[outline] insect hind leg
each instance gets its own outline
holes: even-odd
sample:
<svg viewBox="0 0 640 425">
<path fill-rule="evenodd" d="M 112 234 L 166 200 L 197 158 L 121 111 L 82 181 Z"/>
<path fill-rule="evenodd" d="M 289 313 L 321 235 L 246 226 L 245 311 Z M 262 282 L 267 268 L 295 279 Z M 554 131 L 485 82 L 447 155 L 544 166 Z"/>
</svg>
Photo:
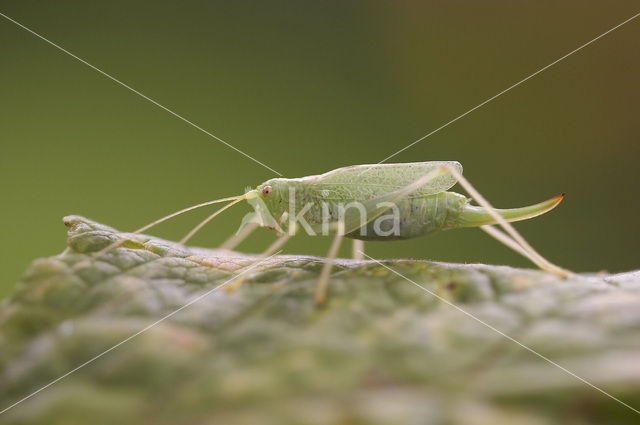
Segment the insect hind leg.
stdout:
<svg viewBox="0 0 640 425">
<path fill-rule="evenodd" d="M 541 269 L 564 278 L 574 274 L 573 273 L 550 262 L 537 252 L 512 225 L 499 214 L 493 207 L 471 184 L 459 171 L 452 167 L 445 165 L 441 167 L 447 172 L 454 176 L 460 185 L 468 192 L 471 197 L 495 219 L 499 226 L 503 228 L 506 234 L 490 226 L 482 226 L 481 228 L 490 235 L 499 241 L 527 258 L 535 264 Z"/>
</svg>

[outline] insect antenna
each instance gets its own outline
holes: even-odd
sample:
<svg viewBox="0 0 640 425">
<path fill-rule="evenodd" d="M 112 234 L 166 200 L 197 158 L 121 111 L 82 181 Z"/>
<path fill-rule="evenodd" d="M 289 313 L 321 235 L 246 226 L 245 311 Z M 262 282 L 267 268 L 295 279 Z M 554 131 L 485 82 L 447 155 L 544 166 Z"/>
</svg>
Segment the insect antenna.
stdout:
<svg viewBox="0 0 640 425">
<path fill-rule="evenodd" d="M 206 202 L 185 208 L 181 210 L 175 212 L 156 220 L 132 232 L 132 234 L 138 234 L 143 232 L 163 222 L 180 215 L 193 210 L 198 209 L 202 207 L 224 202 L 231 201 L 242 200 L 246 198 L 246 194 L 238 196 L 223 198 Z"/>
<path fill-rule="evenodd" d="M 223 198 L 205 202 L 182 209 L 165 216 L 143 226 L 129 233 L 133 235 L 139 234 L 161 223 L 190 211 L 218 203 L 233 201 L 210 216 L 206 221 L 189 232 L 187 240 L 216 215 L 238 202 L 247 198 L 248 193 L 237 196 Z M 91 257 L 76 264 L 72 267 L 71 271 L 74 271 L 81 267 L 87 266 L 107 253 L 121 245 L 126 241 L 124 240 L 118 240 L 93 254 Z"/>
<path fill-rule="evenodd" d="M 247 197 L 241 196 L 228 204 L 219 209 L 210 215 L 204 220 L 202 221 L 189 232 L 181 239 L 178 242 L 178 244 L 183 245 L 184 244 L 208 223 L 214 218 L 222 212 L 245 199 Z"/>
<path fill-rule="evenodd" d="M 182 238 L 176 243 L 180 246 L 184 246 L 184 244 L 200 230 L 210 221 L 218 215 L 244 199 L 246 199 L 246 196 L 242 195 L 228 204 L 217 210 L 209 216 L 204 220 L 199 223 L 193 228 Z M 147 272 L 142 276 L 142 280 L 148 280 L 156 273 L 161 265 L 161 262 L 157 262 L 151 266 Z"/>
</svg>

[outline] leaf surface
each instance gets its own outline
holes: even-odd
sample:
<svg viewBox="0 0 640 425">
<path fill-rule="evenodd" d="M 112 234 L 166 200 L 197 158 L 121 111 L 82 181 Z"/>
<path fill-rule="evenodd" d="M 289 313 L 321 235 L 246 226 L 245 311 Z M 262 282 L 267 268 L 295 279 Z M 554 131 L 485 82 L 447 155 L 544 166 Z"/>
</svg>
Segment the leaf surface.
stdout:
<svg viewBox="0 0 640 425">
<path fill-rule="evenodd" d="M 323 259 L 301 256 L 278 256 L 250 274 L 247 284 L 235 292 L 215 291 L 0 416 L 2 424 L 254 424 L 419 424 L 542 424 L 546 423 L 615 424 L 637 423 L 640 416 L 373 261 L 338 260 L 332 279 L 326 308 L 313 308 L 312 293 Z M 232 252 L 180 247 L 169 241 L 123 233 L 80 217 L 67 217 L 69 253 L 35 261 L 0 312 L 0 410 L 225 282 L 235 270 L 254 262 L 254 257 Z M 586 276 L 563 282 L 544 272 L 496 266 L 447 264 L 423 261 L 393 260 L 384 263 L 413 281 L 636 408 L 640 407 L 640 273 Z M 126 241 L 123 246 L 88 265 L 72 267 L 115 240 Z"/>
</svg>

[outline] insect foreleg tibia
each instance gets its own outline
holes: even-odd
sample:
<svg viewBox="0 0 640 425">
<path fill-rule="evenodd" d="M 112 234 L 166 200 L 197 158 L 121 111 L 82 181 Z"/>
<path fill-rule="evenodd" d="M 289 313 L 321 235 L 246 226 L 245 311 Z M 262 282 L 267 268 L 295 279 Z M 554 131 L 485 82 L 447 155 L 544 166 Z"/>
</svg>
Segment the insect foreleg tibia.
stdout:
<svg viewBox="0 0 640 425">
<path fill-rule="evenodd" d="M 498 240 L 504 243 L 512 249 L 514 244 L 519 245 L 522 250 L 515 250 L 524 255 L 535 264 L 543 270 L 547 271 L 562 277 L 567 277 L 573 273 L 558 266 L 550 262 L 543 257 L 536 251 L 531 246 L 508 221 L 497 212 L 493 207 L 471 184 L 459 171 L 452 167 L 443 166 L 447 171 L 453 175 L 460 184 L 478 204 L 486 210 L 505 231 L 512 239 L 513 244 L 506 244 L 504 238 L 509 236 L 502 234 L 500 238 L 496 236 L 495 232 L 486 232 Z"/>
<path fill-rule="evenodd" d="M 228 250 L 232 250 L 245 240 L 251 233 L 260 226 L 254 222 L 250 222 L 243 226 L 236 234 L 232 236 L 223 243 L 220 247 L 220 249 Z"/>
<path fill-rule="evenodd" d="M 333 241 L 329 250 L 319 278 L 317 282 L 314 298 L 315 304 L 316 306 L 320 306 L 325 302 L 327 289 L 332 266 L 337 254 L 344 235 L 339 232 L 335 234 Z"/>
<path fill-rule="evenodd" d="M 262 261 L 266 258 L 270 256 L 277 251 L 288 241 L 292 234 L 291 232 L 286 232 L 280 236 L 263 252 L 257 257 L 256 261 L 251 264 L 252 265 L 256 264 Z M 241 275 L 224 287 L 226 292 L 232 292 L 236 290 L 243 284 L 246 279 L 246 275 Z"/>
</svg>

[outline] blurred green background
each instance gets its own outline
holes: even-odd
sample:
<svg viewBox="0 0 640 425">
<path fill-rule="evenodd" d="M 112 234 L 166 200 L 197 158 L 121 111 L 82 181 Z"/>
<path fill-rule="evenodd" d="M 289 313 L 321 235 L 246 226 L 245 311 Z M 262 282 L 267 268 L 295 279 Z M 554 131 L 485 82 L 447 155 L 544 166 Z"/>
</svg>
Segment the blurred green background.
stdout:
<svg viewBox="0 0 640 425">
<path fill-rule="evenodd" d="M 1 11 L 289 177 L 316 174 L 346 165 L 377 162 L 638 12 L 638 2 L 443 1 L 439 2 L 223 2 L 201 1 L 169 2 L 19 1 L 0 1 Z M 0 297 L 8 293 L 33 258 L 56 254 L 65 248 L 64 214 L 80 214 L 120 229 L 132 229 L 190 204 L 241 193 L 245 186 L 257 184 L 275 175 L 8 21 L 0 17 L 0 185 L 2 192 L 0 262 Z M 396 162 L 455 159 L 463 163 L 467 177 L 498 207 L 522 206 L 566 191 L 566 201 L 551 214 L 517 225 L 530 242 L 551 260 L 574 271 L 620 271 L 638 268 L 640 199 L 638 191 L 640 141 L 640 19 L 630 23 L 392 159 Z M 527 266 L 531 264 L 475 228 L 404 242 L 367 244 L 368 253 L 376 257 L 405 257 L 457 262 L 483 262 Z M 193 244 L 215 247 L 232 234 L 249 207 L 245 205 L 222 215 L 194 239 Z M 156 228 L 155 235 L 177 239 L 210 211 L 198 211 Z M 300 235 L 287 246 L 288 253 L 324 255 L 330 240 Z M 241 246 L 241 250 L 259 252 L 275 237 L 265 229 Z"/>
</svg>

